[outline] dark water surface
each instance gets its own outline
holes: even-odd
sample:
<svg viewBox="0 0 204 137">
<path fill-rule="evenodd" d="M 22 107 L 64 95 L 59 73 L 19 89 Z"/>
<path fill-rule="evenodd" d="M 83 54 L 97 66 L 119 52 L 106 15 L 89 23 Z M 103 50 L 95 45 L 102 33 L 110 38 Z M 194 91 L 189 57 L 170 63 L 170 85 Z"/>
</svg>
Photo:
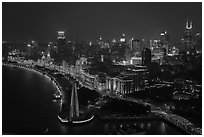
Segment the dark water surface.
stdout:
<svg viewBox="0 0 204 137">
<path fill-rule="evenodd" d="M 115 129 L 116 125 L 110 122 L 108 123 L 100 120 L 96 118 L 89 123 L 83 125 L 77 126 L 69 126 L 65 124 L 60 123 L 57 117 L 60 110 L 60 101 L 53 102 L 52 98 L 53 94 L 56 90 L 56 88 L 52 82 L 46 77 L 35 72 L 20 68 L 15 68 L 6 66 L 2 66 L 2 128 L 3 134 L 30 134 L 28 135 L 37 134 L 99 134 L 107 134 Z M 183 132 L 163 122 L 159 121 L 148 121 L 140 122 L 134 121 L 131 123 L 137 123 L 140 128 L 148 130 L 145 132 L 148 134 L 184 134 Z"/>
</svg>

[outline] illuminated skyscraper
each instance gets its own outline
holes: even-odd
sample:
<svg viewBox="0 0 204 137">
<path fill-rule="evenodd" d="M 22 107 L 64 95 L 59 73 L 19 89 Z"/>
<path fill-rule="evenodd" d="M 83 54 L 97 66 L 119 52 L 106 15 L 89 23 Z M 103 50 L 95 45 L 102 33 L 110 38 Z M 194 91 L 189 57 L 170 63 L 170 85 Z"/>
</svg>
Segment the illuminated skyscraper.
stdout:
<svg viewBox="0 0 204 137">
<path fill-rule="evenodd" d="M 65 46 L 66 42 L 65 41 L 65 31 L 58 31 L 57 34 L 58 32 L 57 42 L 57 46 L 60 47 Z"/>
<path fill-rule="evenodd" d="M 196 50 L 202 50 L 202 38 L 201 33 L 197 33 L 194 37 L 194 45 Z"/>
<path fill-rule="evenodd" d="M 135 38 L 132 38 L 128 40 L 128 43 L 131 51 L 133 49 L 132 44 L 132 43 L 134 39 Z"/>
<path fill-rule="evenodd" d="M 192 21 L 191 21 L 187 19 L 185 27 L 185 32 L 183 36 L 182 43 L 183 47 L 184 46 L 183 50 L 184 48 L 184 51 L 189 51 L 192 47 L 193 49 L 193 40 L 192 42 L 193 38 L 192 30 L 193 28 Z"/>
<path fill-rule="evenodd" d="M 185 29 L 185 35 L 188 36 L 192 36 L 192 30 L 193 26 L 192 25 L 192 21 L 189 21 L 187 18 Z"/>
<path fill-rule="evenodd" d="M 65 39 L 65 31 L 58 31 L 58 39 Z"/>
<path fill-rule="evenodd" d="M 141 45 L 142 49 L 146 48 L 150 48 L 150 41 L 143 39 L 141 41 Z"/>
<path fill-rule="evenodd" d="M 132 42 L 132 51 L 133 51 L 135 56 L 141 56 L 142 50 L 141 44 L 140 40 L 136 39 L 133 39 Z"/>
<path fill-rule="evenodd" d="M 31 48 L 32 50 L 31 44 L 27 44 L 27 50 L 29 58 L 31 55 Z"/>
<path fill-rule="evenodd" d="M 50 54 L 52 47 L 53 49 L 53 43 L 51 42 L 49 42 L 47 48 L 47 54 L 49 52 Z"/>
<path fill-rule="evenodd" d="M 126 42 L 125 35 L 126 34 L 122 34 L 122 37 L 120 38 L 120 42 Z"/>
<path fill-rule="evenodd" d="M 164 48 L 166 52 L 167 53 L 168 53 L 169 41 L 170 43 L 169 37 L 169 33 L 168 35 L 167 31 L 163 31 L 165 32 L 161 32 L 160 37 L 160 43 L 163 49 Z"/>
<path fill-rule="evenodd" d="M 65 31 L 57 31 L 58 34 L 57 39 L 57 56 L 56 57 L 58 58 L 54 59 L 58 62 L 61 62 L 62 60 L 66 60 L 67 56 L 66 58 L 67 46 L 65 38 Z"/>
<path fill-rule="evenodd" d="M 156 62 L 162 64 L 162 61 L 164 56 L 166 52 L 166 50 L 167 46 L 166 48 L 162 46 L 161 42 L 159 41 L 161 40 L 151 40 L 150 43 L 150 47 L 152 58 L 151 60 L 154 62 Z"/>
<path fill-rule="evenodd" d="M 97 42 L 101 49 L 102 48 L 104 47 L 104 43 L 102 37 L 99 37 L 97 40 Z"/>
</svg>

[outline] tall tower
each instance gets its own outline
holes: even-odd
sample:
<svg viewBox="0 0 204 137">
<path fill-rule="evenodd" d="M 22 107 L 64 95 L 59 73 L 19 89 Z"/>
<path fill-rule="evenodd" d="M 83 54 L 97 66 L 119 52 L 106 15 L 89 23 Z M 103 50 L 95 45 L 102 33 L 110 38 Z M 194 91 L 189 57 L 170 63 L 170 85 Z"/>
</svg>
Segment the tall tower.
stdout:
<svg viewBox="0 0 204 137">
<path fill-rule="evenodd" d="M 192 21 L 191 21 L 187 19 L 185 29 L 185 35 L 188 36 L 192 36 L 192 27 L 193 29 Z"/>
<path fill-rule="evenodd" d="M 60 39 L 65 39 L 65 31 L 58 31 L 58 35 L 57 39 L 59 40 Z"/>
<path fill-rule="evenodd" d="M 125 35 L 126 34 L 122 34 L 122 38 L 121 36 L 120 41 L 122 43 L 126 42 Z"/>
<path fill-rule="evenodd" d="M 104 43 L 102 37 L 100 36 L 97 40 L 97 42 L 101 49 L 102 48 L 104 47 Z"/>
<path fill-rule="evenodd" d="M 66 62 L 67 56 L 66 58 L 67 50 L 67 46 L 65 36 L 65 31 L 57 31 L 58 34 L 57 39 L 57 55 L 55 61 L 60 62 L 61 63 L 64 59 Z"/>
<path fill-rule="evenodd" d="M 183 43 L 184 49 L 185 51 L 189 51 L 192 47 L 193 49 L 192 45 L 193 47 L 193 36 L 192 32 L 193 26 L 192 21 L 191 21 L 188 19 L 187 19 L 185 27 L 185 32 L 183 38 Z"/>
<path fill-rule="evenodd" d="M 151 62 L 151 50 L 147 48 L 146 48 L 142 50 L 142 65 L 147 66 L 149 66 Z"/>
<path fill-rule="evenodd" d="M 57 39 L 57 45 L 58 47 L 62 47 L 65 46 L 66 42 L 65 44 L 65 31 L 57 31 L 58 34 Z"/>
<path fill-rule="evenodd" d="M 168 35 L 167 31 L 163 31 L 165 32 L 161 32 L 160 37 L 160 43 L 163 49 L 164 48 L 166 52 L 167 53 L 168 53 L 168 49 L 170 41 L 169 37 L 169 33 Z"/>
<path fill-rule="evenodd" d="M 72 87 L 71 101 L 70 108 L 70 115 L 69 118 L 71 122 L 74 117 L 78 117 L 79 115 L 79 108 L 78 97 L 76 83 L 74 83 Z"/>
<path fill-rule="evenodd" d="M 132 49 L 134 53 L 134 56 L 136 56 L 140 57 L 142 53 L 141 41 L 137 39 L 133 39 L 135 40 L 132 40 Z"/>
</svg>

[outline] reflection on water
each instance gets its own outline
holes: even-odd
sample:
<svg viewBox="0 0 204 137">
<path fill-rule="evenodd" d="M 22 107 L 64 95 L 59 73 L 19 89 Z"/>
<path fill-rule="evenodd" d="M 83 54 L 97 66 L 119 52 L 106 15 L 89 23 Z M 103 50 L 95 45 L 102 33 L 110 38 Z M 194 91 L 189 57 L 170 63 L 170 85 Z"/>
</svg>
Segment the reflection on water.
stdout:
<svg viewBox="0 0 204 137">
<path fill-rule="evenodd" d="M 148 122 L 147 125 L 147 129 L 148 131 L 151 127 L 151 123 Z"/>
<path fill-rule="evenodd" d="M 144 129 L 144 123 L 141 123 L 140 126 L 140 128 Z"/>
<path fill-rule="evenodd" d="M 2 127 L 3 133 L 16 134 L 79 134 L 79 135 L 83 134 L 87 135 L 89 134 L 93 135 L 108 134 L 111 132 L 116 132 L 117 126 L 118 125 L 126 123 L 131 123 L 135 124 L 145 130 L 146 130 L 146 134 L 184 134 L 179 130 L 173 127 L 160 121 L 138 121 L 122 122 L 118 121 L 117 123 L 113 122 L 108 122 L 102 121 L 95 117 L 93 121 L 83 125 L 73 126 L 65 124 L 60 123 L 57 116 L 61 108 L 60 107 L 62 102 L 60 101 L 53 102 L 52 98 L 56 88 L 51 81 L 44 76 L 34 72 L 23 69 L 11 68 L 12 67 L 3 66 L 2 81 L 3 88 L 2 92 Z M 89 98 L 87 94 L 82 96 L 87 96 L 84 98 Z"/>
</svg>

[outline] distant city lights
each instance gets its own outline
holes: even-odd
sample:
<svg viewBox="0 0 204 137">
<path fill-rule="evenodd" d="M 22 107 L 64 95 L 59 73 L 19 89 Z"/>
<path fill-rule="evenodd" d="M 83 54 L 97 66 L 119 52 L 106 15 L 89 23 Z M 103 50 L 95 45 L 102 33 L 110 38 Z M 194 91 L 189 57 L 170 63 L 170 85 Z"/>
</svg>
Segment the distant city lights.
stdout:
<svg viewBox="0 0 204 137">
<path fill-rule="evenodd" d="M 58 39 L 65 39 L 65 35 L 64 37 L 65 34 L 65 31 L 57 31 L 58 33 Z"/>
</svg>

